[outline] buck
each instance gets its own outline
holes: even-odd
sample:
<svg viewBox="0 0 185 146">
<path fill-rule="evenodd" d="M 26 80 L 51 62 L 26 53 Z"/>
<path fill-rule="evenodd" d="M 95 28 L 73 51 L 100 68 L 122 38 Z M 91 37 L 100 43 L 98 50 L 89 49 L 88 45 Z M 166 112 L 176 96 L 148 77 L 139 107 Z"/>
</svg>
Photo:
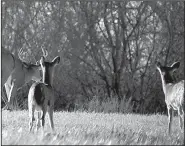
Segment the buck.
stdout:
<svg viewBox="0 0 185 146">
<path fill-rule="evenodd" d="M 35 120 L 34 115 L 35 110 L 36 110 L 38 115 L 37 122 L 37 130 L 39 129 L 40 125 L 40 119 L 41 121 L 43 131 L 44 129 L 46 112 L 48 112 L 49 116 L 50 126 L 53 132 L 54 130 L 53 115 L 54 107 L 54 103 L 55 99 L 52 85 L 53 83 L 53 78 L 55 67 L 55 66 L 59 64 L 60 60 L 60 57 L 58 56 L 53 59 L 52 62 L 46 62 L 45 60 L 45 56 L 40 58 L 40 63 L 42 70 L 42 82 L 34 82 L 30 88 L 28 96 L 28 101 L 29 119 L 30 117 L 29 126 L 29 131 L 31 132 L 33 125 L 33 121 Z"/>
<path fill-rule="evenodd" d="M 168 115 L 168 132 L 170 135 L 171 131 L 171 127 L 173 115 L 174 110 L 178 110 L 179 122 L 181 129 L 182 130 L 183 130 L 183 126 L 184 108 L 184 80 L 178 81 L 180 82 L 175 83 L 173 77 L 172 78 L 172 73 L 177 69 L 179 68 L 180 64 L 180 62 L 175 62 L 170 66 L 162 66 L 160 62 L 157 62 L 156 66 L 161 76 L 163 92 L 164 92 L 166 105 L 167 105 Z"/>
<path fill-rule="evenodd" d="M 20 50 L 18 56 L 20 57 L 18 58 L 17 58 L 12 54 L 3 48 L 2 49 L 2 78 L 1 76 L 2 81 L 2 85 L 4 85 L 8 99 L 8 103 L 9 103 L 12 96 L 16 96 L 15 95 L 18 89 L 22 87 L 23 85 L 31 80 L 33 80 L 38 81 L 42 79 L 40 72 L 41 69 L 40 64 L 29 64 L 25 62 L 22 61 L 20 56 L 22 49 Z M 5 102 L 7 101 L 4 98 Z"/>
</svg>

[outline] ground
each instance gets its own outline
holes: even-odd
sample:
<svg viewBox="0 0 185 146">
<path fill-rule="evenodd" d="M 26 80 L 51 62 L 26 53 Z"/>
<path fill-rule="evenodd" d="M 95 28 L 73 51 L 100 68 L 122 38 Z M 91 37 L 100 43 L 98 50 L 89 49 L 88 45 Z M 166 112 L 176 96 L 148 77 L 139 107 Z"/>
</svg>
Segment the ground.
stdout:
<svg viewBox="0 0 185 146">
<path fill-rule="evenodd" d="M 55 131 L 56 132 L 52 133 L 49 126 L 49 122 L 48 115 L 46 117 L 46 124 L 44 133 L 42 133 L 42 130 L 33 133 L 29 133 L 28 126 L 29 119 L 28 116 L 28 111 L 16 111 L 10 112 L 5 109 L 2 113 L 2 144 L 8 144 L 6 145 L 15 144 L 19 145 L 22 144 L 41 144 L 64 145 L 69 144 L 73 145 L 82 144 L 103 144 L 110 145 L 117 144 L 124 145 L 129 144 L 133 145 L 137 144 L 148 145 L 154 144 L 161 145 L 184 145 L 184 133 L 180 130 L 178 117 L 174 117 L 172 125 L 172 133 L 170 137 L 167 133 L 167 128 L 168 124 L 166 115 L 162 115 L 158 114 L 152 115 L 125 114 L 112 114 L 98 113 L 76 112 L 54 112 L 54 119 Z"/>
</svg>

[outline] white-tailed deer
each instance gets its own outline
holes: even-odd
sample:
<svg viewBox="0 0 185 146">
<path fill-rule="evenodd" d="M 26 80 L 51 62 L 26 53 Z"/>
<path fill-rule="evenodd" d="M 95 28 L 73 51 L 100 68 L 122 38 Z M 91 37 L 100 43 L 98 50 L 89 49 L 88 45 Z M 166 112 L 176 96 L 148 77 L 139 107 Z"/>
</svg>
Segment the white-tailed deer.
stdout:
<svg viewBox="0 0 185 146">
<path fill-rule="evenodd" d="M 40 66 L 41 64 L 43 79 L 42 77 L 42 82 L 34 82 L 30 88 L 28 96 L 28 100 L 29 118 L 30 118 L 29 125 L 29 131 L 31 132 L 33 125 L 33 121 L 35 120 L 34 115 L 35 110 L 36 110 L 38 114 L 37 123 L 37 130 L 39 129 L 40 125 L 40 120 L 41 120 L 43 131 L 44 129 L 45 121 L 45 117 L 47 110 L 49 115 L 50 125 L 51 129 L 54 130 L 53 116 L 54 106 L 55 97 L 54 94 L 52 84 L 55 66 L 59 64 L 60 60 L 60 57 L 58 56 L 54 58 L 52 62 L 47 62 L 45 61 L 45 57 L 41 57 L 40 62 Z"/>
<path fill-rule="evenodd" d="M 37 64 L 29 64 L 22 61 L 21 59 L 17 58 L 9 52 L 3 48 L 2 49 L 2 78 L 1 76 L 2 81 L 2 85 L 5 85 L 6 92 L 8 99 L 8 103 L 13 95 L 14 97 L 18 89 L 31 80 L 33 80 L 38 81 L 42 79 L 40 72 L 41 69 L 40 64 L 36 65 Z"/>
<path fill-rule="evenodd" d="M 174 81 L 172 74 L 175 70 L 179 68 L 180 64 L 180 62 L 176 62 L 174 63 L 170 66 L 163 66 L 159 63 L 161 62 L 157 62 L 156 66 L 158 70 L 160 73 L 162 82 L 162 86 L 165 97 L 165 101 L 167 106 L 168 114 L 168 132 L 170 135 L 171 131 L 171 127 L 173 112 L 173 110 L 177 110 L 178 112 L 179 118 L 179 122 L 181 129 L 182 130 L 183 130 L 183 126 L 184 108 L 184 80 L 182 80 L 176 83 Z"/>
</svg>

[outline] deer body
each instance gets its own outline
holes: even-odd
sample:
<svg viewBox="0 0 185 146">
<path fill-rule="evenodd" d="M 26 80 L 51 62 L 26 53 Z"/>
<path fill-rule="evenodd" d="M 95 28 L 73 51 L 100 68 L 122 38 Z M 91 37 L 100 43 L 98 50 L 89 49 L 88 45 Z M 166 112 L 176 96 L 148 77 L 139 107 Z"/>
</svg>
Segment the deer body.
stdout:
<svg viewBox="0 0 185 146">
<path fill-rule="evenodd" d="M 2 50 L 2 74 L 1 79 L 3 86 L 7 80 L 9 76 L 13 71 L 15 68 L 15 59 L 13 55 L 7 51 L 3 49 Z"/>
<path fill-rule="evenodd" d="M 41 80 L 40 69 L 39 71 L 40 67 L 41 66 L 37 65 L 29 64 L 26 68 L 24 65 L 20 67 L 19 68 L 20 64 L 16 65 L 19 66 L 10 74 L 9 78 L 11 79 L 4 84 L 8 84 L 11 89 L 8 97 L 8 101 L 10 101 L 11 97 L 11 96 L 15 96 L 16 93 L 19 88 L 20 88 L 26 83 L 32 80 L 37 81 Z"/>
<path fill-rule="evenodd" d="M 167 105 L 175 110 L 179 110 L 178 109 L 181 105 L 183 108 L 184 100 L 184 80 L 181 81 L 175 84 L 166 84 L 165 91 L 166 89 L 165 97 L 165 101 Z"/>
<path fill-rule="evenodd" d="M 183 127 L 183 123 L 184 111 L 184 80 L 182 80 L 176 83 L 175 82 L 171 74 L 174 71 L 180 66 L 180 62 L 176 62 L 174 63 L 170 66 L 163 66 L 158 62 L 156 66 L 160 73 L 162 82 L 162 86 L 165 97 L 165 102 L 167 106 L 168 112 L 168 132 L 170 135 L 171 131 L 171 124 L 173 116 L 173 110 L 177 110 L 178 111 L 179 119 L 179 123 L 182 131 Z"/>
<path fill-rule="evenodd" d="M 33 83 L 33 84 L 30 89 L 30 96 L 33 98 L 29 98 L 29 104 L 30 102 L 32 106 L 33 105 L 34 108 L 38 111 L 42 110 L 44 107 L 44 105 L 51 106 L 49 105 L 53 105 L 53 101 L 55 100 L 50 100 L 51 98 L 49 97 L 52 97 L 54 99 L 52 87 L 49 85 L 45 84 L 41 82 L 37 82 Z"/>
<path fill-rule="evenodd" d="M 37 123 L 37 130 L 39 129 L 40 125 L 40 119 L 42 122 L 42 127 L 44 130 L 45 120 L 45 116 L 47 111 L 49 115 L 50 125 L 51 129 L 54 130 L 53 115 L 54 107 L 54 103 L 55 99 L 53 91 L 52 83 L 54 71 L 55 66 L 60 62 L 60 57 L 55 57 L 52 62 L 45 62 L 43 57 L 42 59 L 41 57 L 40 65 L 41 63 L 43 79 L 42 82 L 39 82 L 33 83 L 29 91 L 28 98 L 29 118 L 30 116 L 29 128 L 30 132 L 32 130 L 34 118 L 34 114 L 35 110 L 36 110 L 38 114 Z"/>
<path fill-rule="evenodd" d="M 8 99 L 8 103 L 13 95 L 14 96 L 15 96 L 18 89 L 31 80 L 33 80 L 37 81 L 41 80 L 40 69 L 40 65 L 30 64 L 23 62 L 19 59 L 14 56 L 9 52 L 3 49 L 2 50 L 2 84 L 5 85 L 6 92 Z"/>
</svg>

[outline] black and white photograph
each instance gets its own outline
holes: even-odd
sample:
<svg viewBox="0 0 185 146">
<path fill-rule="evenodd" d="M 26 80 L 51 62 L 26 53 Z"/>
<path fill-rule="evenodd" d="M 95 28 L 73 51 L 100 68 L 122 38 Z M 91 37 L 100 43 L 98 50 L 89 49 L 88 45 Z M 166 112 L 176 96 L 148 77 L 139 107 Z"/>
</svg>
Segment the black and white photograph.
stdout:
<svg viewBox="0 0 185 146">
<path fill-rule="evenodd" d="M 95 1 L 91 0 L 1 0 L 1 145 L 184 145 L 184 39 L 185 35 L 184 28 L 184 1 L 172 1 L 167 0 L 155 1 L 99 0 Z"/>
</svg>

